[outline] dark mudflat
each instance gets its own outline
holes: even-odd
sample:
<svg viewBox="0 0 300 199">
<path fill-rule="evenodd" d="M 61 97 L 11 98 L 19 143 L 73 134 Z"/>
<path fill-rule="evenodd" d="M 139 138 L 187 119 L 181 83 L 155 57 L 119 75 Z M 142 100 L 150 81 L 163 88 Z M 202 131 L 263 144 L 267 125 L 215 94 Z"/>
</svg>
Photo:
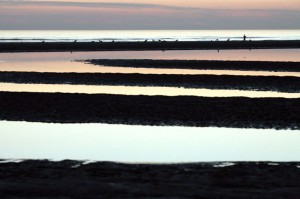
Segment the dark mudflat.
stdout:
<svg viewBox="0 0 300 199">
<path fill-rule="evenodd" d="M 42 122 L 67 123 L 99 123 L 120 124 L 143 125 L 195 126 L 202 127 L 212 126 L 217 127 L 252 128 L 300 129 L 300 99 L 270 98 L 223 97 L 217 98 L 204 97 L 182 96 L 171 97 L 165 96 L 139 96 L 119 95 L 97 94 L 83 94 L 49 93 L 0 92 L 0 120 Z"/>
<path fill-rule="evenodd" d="M 253 71 L 260 71 L 283 72 L 300 72 L 300 62 L 285 62 L 263 61 L 224 61 L 202 60 L 162 60 L 140 59 L 93 59 L 89 60 L 77 60 L 82 61 L 86 63 L 91 64 L 103 66 L 123 67 L 142 68 L 152 68 L 157 69 L 161 68 L 174 69 L 188 69 L 211 70 L 230 70 Z"/>
<path fill-rule="evenodd" d="M 143 74 L 126 74 L 94 73 L 48 73 L 26 72 L 0 72 L 0 82 L 21 83 L 44 84 L 62 84 L 85 85 L 114 85 L 137 86 L 150 86 L 173 87 L 196 88 L 219 89 L 255 90 L 260 91 L 266 91 L 287 92 L 291 93 L 300 92 L 300 78 L 296 77 L 256 76 L 244 76 L 222 75 L 171 75 L 163 74 L 165 75 Z"/>
<path fill-rule="evenodd" d="M 213 50 L 222 49 L 271 49 L 294 48 L 300 48 L 300 40 L 274 40 L 272 41 L 229 41 L 231 42 L 223 41 L 184 41 L 174 42 L 176 41 L 168 42 L 11 42 L 4 42 L 0 43 L 0 52 L 39 52 L 62 51 L 104 51 L 141 50 L 194 50 L 215 49 Z"/>
<path fill-rule="evenodd" d="M 300 192 L 300 169 L 297 167 L 300 163 L 278 163 L 278 165 L 272 165 L 267 162 L 237 162 L 235 165 L 227 167 L 214 167 L 216 163 L 172 164 L 168 165 L 130 164 L 126 164 L 107 162 L 101 162 L 82 165 L 82 162 L 72 161 L 51 162 L 46 160 L 40 161 L 32 161 L 28 160 L 20 163 L 10 163 L 0 164 L 0 197 L 3 198 L 213 198 L 265 198 L 284 198 L 295 199 L 299 198 Z"/>
</svg>

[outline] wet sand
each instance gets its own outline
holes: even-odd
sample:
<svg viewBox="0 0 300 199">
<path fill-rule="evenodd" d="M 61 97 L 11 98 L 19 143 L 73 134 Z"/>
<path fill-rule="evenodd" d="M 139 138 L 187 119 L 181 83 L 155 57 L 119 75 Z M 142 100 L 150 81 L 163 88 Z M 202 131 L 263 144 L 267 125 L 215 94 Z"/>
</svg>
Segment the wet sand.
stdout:
<svg viewBox="0 0 300 199">
<path fill-rule="evenodd" d="M 147 42 L 23 42 L 8 42 L 4 42 L 0 43 L 0 52 L 36 52 L 67 51 L 104 51 L 111 50 L 109 51 L 118 50 L 118 51 L 125 50 L 185 50 L 208 49 L 216 49 L 214 50 L 223 49 L 272 49 L 295 48 L 300 48 L 300 40 L 286 40 L 288 41 L 280 40 L 271 40 L 269 41 L 229 41 L 231 42 L 223 41 L 183 41 L 175 42 L 177 41 Z"/>
<path fill-rule="evenodd" d="M 196 60 L 164 60 L 142 59 L 92 59 L 90 60 L 76 60 L 78 61 L 82 61 L 88 64 L 92 64 L 102 66 L 124 67 L 143 68 L 150 68 L 157 69 L 161 68 L 170 69 L 187 69 L 210 70 L 230 70 L 253 71 L 261 71 L 284 72 L 300 72 L 300 62 L 285 62 L 263 61 L 228 61 Z"/>
<path fill-rule="evenodd" d="M 17 92 L 0 92 L 0 120 L 63 123 L 98 123 L 119 124 L 142 125 L 173 126 L 223 127 L 246 128 L 300 129 L 300 99 L 272 98 L 221 97 L 203 97 L 181 96 L 172 97 L 164 96 L 141 96 L 96 94 L 36 93 Z"/>
<path fill-rule="evenodd" d="M 164 74 L 160 75 L 148 74 L 130 74 L 108 73 L 49 73 L 27 72 L 0 72 L 0 82 L 11 83 L 47 84 L 61 84 L 84 85 L 107 85 L 138 86 L 145 86 L 174 87 L 195 88 L 218 89 L 227 89 L 265 91 L 287 92 L 292 93 L 300 92 L 300 82 L 298 77 L 257 76 L 247 76 L 225 75 L 172 75 Z"/>
<path fill-rule="evenodd" d="M 300 194 L 300 175 L 299 162 L 286 163 L 254 162 L 217 163 L 163 164 L 152 165 L 146 164 L 129 164 L 106 162 L 99 162 L 87 164 L 83 162 L 67 160 L 59 162 L 53 162 L 45 160 L 29 160 L 19 163 L 4 163 L 0 164 L 0 196 L 3 198 L 30 198 L 34 197 L 43 198 L 141 198 L 232 198 L 298 198 Z"/>
<path fill-rule="evenodd" d="M 150 198 L 154 197 L 169 198 L 280 198 L 298 198 L 300 194 L 300 163 L 239 162 L 225 167 L 220 163 L 200 163 L 159 165 L 151 164 L 126 164 L 107 162 L 100 162 L 89 164 L 77 161 L 66 161 L 58 162 L 29 160 L 19 163 L 0 163 L 0 198 L 29 198 L 33 197 L 48 198 L 95 198 L 99 197 L 122 198 Z M 96 123 L 169 126 L 225 127 L 244 128 L 300 129 L 300 99 L 228 97 L 156 96 L 142 96 L 95 94 L 39 93 L 17 92 L 0 92 L 0 120 L 57 123 Z M 224 89 L 267 90 L 286 92 L 299 92 L 299 82 L 297 77 L 267 77 L 218 75 L 161 75 L 62 73 L 6 72 L 0 72 L 0 82 L 29 83 L 111 85 L 172 86 L 176 87 Z M 230 42 L 155 42 L 75 43 L 0 43 L 0 52 L 100 51 L 109 50 L 151 50 L 238 49 L 300 48 L 300 41 L 232 41 Z M 176 60 L 165 61 L 159 60 L 90 60 L 89 62 L 97 65 L 158 68 L 211 69 L 300 72 L 299 62 L 251 62 Z"/>
</svg>

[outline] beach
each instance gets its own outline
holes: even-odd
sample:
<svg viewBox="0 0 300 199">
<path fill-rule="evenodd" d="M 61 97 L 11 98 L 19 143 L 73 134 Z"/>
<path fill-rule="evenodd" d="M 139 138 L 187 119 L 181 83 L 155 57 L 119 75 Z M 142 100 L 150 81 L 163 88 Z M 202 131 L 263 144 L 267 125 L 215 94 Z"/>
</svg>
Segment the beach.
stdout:
<svg viewBox="0 0 300 199">
<path fill-rule="evenodd" d="M 143 198 L 175 198 L 209 198 L 300 199 L 300 38 L 300 0 L 234 1 L 206 0 L 202 1 L 114 0 L 0 0 L 0 198 Z"/>
<path fill-rule="evenodd" d="M 201 50 L 210 49 L 214 50 L 235 49 L 277 49 L 296 48 L 300 48 L 300 40 L 287 40 L 253 41 L 246 41 L 161 41 L 133 42 L 75 42 L 9 42 L 0 42 L 0 52 L 43 52 L 66 51 L 127 51 L 150 50 Z"/>
<path fill-rule="evenodd" d="M 200 91 L 199 96 L 187 95 L 147 94 L 133 94 L 83 93 L 78 89 L 73 93 L 38 91 L 0 91 L 0 121 L 7 121 L 46 124 L 97 124 L 137 126 L 168 126 L 181 127 L 183 132 L 186 127 L 205 127 L 234 128 L 243 132 L 242 129 L 291 130 L 297 134 L 300 127 L 300 99 L 296 97 L 287 98 L 288 94 L 298 94 L 300 90 L 299 77 L 286 72 L 297 74 L 300 70 L 298 61 L 245 61 L 178 59 L 93 59 L 74 59 L 69 62 L 83 64 L 87 67 L 110 67 L 121 68 L 154 69 L 211 70 L 225 70 L 231 74 L 157 74 L 105 72 L 73 72 L 71 67 L 69 72 L 43 72 L 44 62 L 39 62 L 42 72 L 37 71 L 37 66 L 32 70 L 0 71 L 0 83 L 13 83 L 15 87 L 37 85 L 54 87 L 62 85 L 83 86 L 118 86 L 146 89 L 152 87 L 157 89 L 164 88 L 203 89 L 215 90 L 222 89 L 229 92 L 233 90 L 270 92 L 281 93 L 283 97 L 254 97 L 238 96 L 234 97 L 216 96 L 206 97 Z M 299 174 L 300 162 L 271 162 L 267 161 L 217 162 L 172 163 L 168 162 L 154 163 L 140 163 L 136 162 L 122 163 L 99 160 L 94 162 L 75 160 L 56 161 L 35 159 L 18 161 L 2 159 L 0 163 L 0 197 L 6 198 L 31 197 L 58 198 L 95 198 L 99 197 L 116 198 L 199 198 L 297 198 L 300 193 Z M 186 50 L 205 49 L 213 50 L 246 49 L 279 49 L 300 48 L 300 41 L 252 41 L 162 42 L 151 42 L 66 42 L 0 43 L 0 53 L 17 52 L 106 51 Z M 250 72 L 273 72 L 272 75 L 246 75 Z M 233 71 L 243 71 L 245 75 L 236 75 Z M 221 134 L 215 141 L 220 140 L 227 134 Z M 273 145 L 264 144 L 265 149 Z M 49 65 L 57 63 L 53 61 Z"/>
<path fill-rule="evenodd" d="M 167 96 L 118 95 L 100 94 L 78 94 L 56 93 L 4 92 L 0 92 L 0 105 L 1 111 L 0 116 L 0 120 L 17 121 L 67 123 L 101 123 L 116 124 L 168 126 L 189 126 L 206 127 L 210 126 L 219 127 L 250 128 L 300 129 L 299 121 L 300 109 L 300 102 L 299 98 L 292 99 L 278 98 L 257 98 L 235 97 L 209 97 L 177 96 L 173 97 Z"/>
<path fill-rule="evenodd" d="M 30 198 L 34 197 L 45 198 L 126 198 L 147 198 L 151 197 L 160 198 L 246 198 L 298 198 L 300 191 L 300 182 L 299 184 L 300 171 L 298 162 L 287 163 L 267 162 L 232 162 L 222 163 L 218 162 L 208 163 L 168 164 L 130 164 L 107 162 L 101 162 L 87 163 L 80 161 L 75 161 L 67 160 L 58 162 L 54 162 L 46 160 L 28 160 L 18 163 L 11 162 L 0 164 L 0 175 L 1 177 L 0 196 L 4 198 Z"/>
<path fill-rule="evenodd" d="M 146 68 L 161 69 L 159 68 L 168 69 L 187 69 L 210 70 L 229 70 L 252 71 L 261 71 L 284 72 L 300 72 L 299 65 L 300 62 L 292 61 L 246 61 L 212 60 L 180 60 L 172 59 L 168 60 L 150 59 L 92 59 L 88 60 L 77 60 L 75 61 L 101 66 L 127 67 L 132 68 Z"/>
<path fill-rule="evenodd" d="M 299 77 L 295 76 L 283 75 L 287 72 L 299 72 L 299 62 L 275 61 L 233 61 L 211 60 L 181 60 L 171 59 L 167 60 L 155 59 L 84 59 L 80 60 L 72 60 L 72 63 L 79 63 L 83 65 L 102 68 L 111 67 L 127 69 L 134 68 L 164 69 L 203 70 L 210 70 L 245 71 L 245 75 L 239 75 L 205 74 L 201 75 L 124 73 L 56 72 L 12 72 L 4 71 L 0 72 L 0 82 L 29 87 L 36 85 L 57 87 L 62 88 L 71 85 L 73 89 L 70 94 L 67 90 L 39 91 L 27 90 L 0 92 L 1 119 L 11 121 L 45 122 L 64 123 L 97 123 L 143 125 L 176 126 L 221 127 L 270 129 L 299 129 L 300 101 L 296 96 L 287 97 L 291 94 L 298 94 L 300 90 Z M 236 91 L 261 92 L 257 97 L 241 93 L 223 96 L 219 94 L 214 97 L 213 94 L 205 96 L 204 90 L 198 90 L 199 94 L 195 95 L 196 91 L 182 94 L 177 89 L 164 94 L 151 94 L 146 92 L 126 93 L 116 90 L 133 88 L 147 91 L 148 88 L 159 90 L 163 88 L 202 89 L 223 93 Z M 247 75 L 248 71 L 265 72 L 274 72 L 274 75 L 265 76 Z M 111 86 L 107 88 L 117 91 L 112 93 L 107 90 L 96 92 L 98 86 Z M 85 87 L 80 88 L 79 86 L 97 86 L 89 88 Z M 275 75 L 279 72 L 282 76 Z M 281 94 L 279 98 L 276 94 Z"/>
<path fill-rule="evenodd" d="M 34 72 L 0 72 L 0 82 L 26 84 L 34 84 L 79 85 L 92 85 L 125 86 L 154 87 L 192 88 L 228 90 L 268 91 L 288 93 L 299 93 L 300 89 L 300 84 L 299 77 L 283 76 L 285 77 L 275 76 L 249 76 L 227 75 L 190 75 L 162 74 L 158 75 L 150 74 L 131 74 L 109 73 L 50 73 L 42 72 L 44 73 Z"/>
</svg>

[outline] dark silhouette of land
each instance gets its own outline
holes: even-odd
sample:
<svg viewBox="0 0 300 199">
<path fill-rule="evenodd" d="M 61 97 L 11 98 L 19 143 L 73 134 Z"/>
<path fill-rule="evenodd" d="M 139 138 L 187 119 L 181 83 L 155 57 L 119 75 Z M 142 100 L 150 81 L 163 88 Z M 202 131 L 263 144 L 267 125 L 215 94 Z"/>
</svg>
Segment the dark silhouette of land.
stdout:
<svg viewBox="0 0 300 199">
<path fill-rule="evenodd" d="M 0 42 L 0 52 L 37 52 L 64 51 L 104 51 L 111 50 L 109 51 L 117 50 L 115 51 L 130 50 L 185 50 L 208 49 L 222 50 L 220 49 L 263 49 L 300 48 L 300 40 L 271 40 L 269 41 L 229 41 L 231 42 L 223 41 L 169 41 L 167 42 L 163 41 L 151 42 L 110 42 L 43 42 L 45 43 L 37 42 Z"/>
<path fill-rule="evenodd" d="M 127 164 L 107 162 L 100 162 L 83 165 L 83 162 L 67 160 L 59 162 L 53 162 L 45 160 L 34 161 L 30 160 L 19 163 L 4 163 L 0 164 L 0 197 L 3 198 L 210 198 L 214 199 L 221 198 L 251 198 L 256 199 L 261 198 L 276 199 L 284 198 L 295 199 L 299 198 L 300 192 L 300 171 L 298 162 L 288 163 L 250 162 L 236 162 L 235 165 L 226 167 L 215 167 L 221 163 L 217 163 L 163 164 L 154 165 L 142 164 Z"/>
<path fill-rule="evenodd" d="M 211 60 L 172 60 L 134 59 L 93 59 L 89 60 L 76 60 L 91 64 L 103 66 L 123 67 L 142 68 L 150 68 L 157 69 L 161 68 L 174 69 L 188 69 L 211 70 L 230 70 L 253 71 L 260 71 L 283 72 L 300 72 L 300 62 L 264 61 L 225 61 L 217 60 L 219 61 Z"/>
<path fill-rule="evenodd" d="M 296 162 L 287 163 L 249 162 L 239 162 L 227 167 L 215 167 L 218 163 L 162 164 L 127 164 L 104 162 L 88 164 L 78 161 L 70 161 L 53 162 L 46 160 L 30 160 L 19 163 L 0 163 L 0 198 L 191 198 L 300 198 L 300 163 Z M 287 129 L 300 130 L 300 99 L 272 98 L 225 97 L 163 96 L 144 96 L 97 94 L 38 93 L 24 92 L 0 92 L 0 120 L 54 123 L 97 123 L 141 125 L 250 128 L 271 129 Z M 264 90 L 287 92 L 300 92 L 299 77 L 272 77 L 216 75 L 162 75 L 116 74 L 53 73 L 17 72 L 0 72 L 0 82 L 63 84 L 153 86 L 168 86 L 192 88 Z M 185 50 L 208 49 L 214 50 L 231 49 L 263 49 L 300 48 L 300 41 L 246 41 L 246 36 L 243 41 L 231 41 L 187 42 L 178 41 L 168 42 L 163 41 L 155 42 L 64 42 L 0 43 L 0 52 L 102 51 L 111 50 Z M 299 62 L 250 62 L 179 60 L 83 60 L 96 65 L 150 68 L 210 69 L 225 70 L 241 70 L 289 72 L 300 72 Z"/>
<path fill-rule="evenodd" d="M 178 87 L 191 88 L 222 89 L 228 89 L 266 91 L 297 93 L 300 92 L 300 77 L 290 77 L 286 76 L 282 77 L 276 76 L 245 76 L 223 75 L 176 75 L 164 74 L 160 75 L 150 74 L 136 74 L 104 73 L 49 73 L 27 72 L 0 72 L 0 82 L 13 83 L 49 84 L 61 84 L 84 85 L 101 85 L 144 86 Z"/>
<path fill-rule="evenodd" d="M 204 97 L 182 96 L 171 97 L 165 96 L 140 96 L 120 95 L 98 94 L 77 94 L 55 93 L 38 93 L 16 92 L 0 92 L 0 120 L 17 121 L 43 122 L 66 123 L 99 123 L 118 124 L 143 125 L 193 126 L 204 127 L 212 126 L 217 127 L 252 128 L 300 129 L 300 99 L 270 98 L 223 97 Z"/>
</svg>

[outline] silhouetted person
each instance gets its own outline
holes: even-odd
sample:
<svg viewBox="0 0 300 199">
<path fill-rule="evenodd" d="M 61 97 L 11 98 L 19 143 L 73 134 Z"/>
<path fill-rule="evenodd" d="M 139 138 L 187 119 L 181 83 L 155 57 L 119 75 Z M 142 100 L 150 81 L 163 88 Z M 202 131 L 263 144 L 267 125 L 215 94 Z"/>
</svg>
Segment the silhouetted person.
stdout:
<svg viewBox="0 0 300 199">
<path fill-rule="evenodd" d="M 229 42 L 230 42 L 230 38 L 226 41 Z"/>
<path fill-rule="evenodd" d="M 78 41 L 76 40 L 73 42 L 76 43 Z"/>
<path fill-rule="evenodd" d="M 246 41 L 246 35 L 244 35 L 243 38 L 244 41 Z"/>
</svg>

